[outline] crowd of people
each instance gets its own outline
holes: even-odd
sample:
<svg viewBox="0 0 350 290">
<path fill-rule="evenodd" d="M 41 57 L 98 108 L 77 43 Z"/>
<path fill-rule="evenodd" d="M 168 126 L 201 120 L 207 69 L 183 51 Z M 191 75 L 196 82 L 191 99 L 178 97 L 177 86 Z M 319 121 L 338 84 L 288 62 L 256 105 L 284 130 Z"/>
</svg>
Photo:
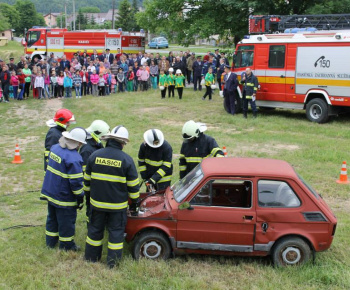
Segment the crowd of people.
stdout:
<svg viewBox="0 0 350 290">
<path fill-rule="evenodd" d="M 119 262 L 122 256 L 124 235 L 127 217 L 127 209 L 132 214 L 137 215 L 140 202 L 140 184 L 145 183 L 148 191 L 153 192 L 163 191 L 170 185 L 173 173 L 173 153 L 172 146 L 166 140 L 162 131 L 158 129 L 149 129 L 144 134 L 138 154 L 138 173 L 133 158 L 122 151 L 129 141 L 129 132 L 124 126 L 120 125 L 110 130 L 109 125 L 102 120 L 94 120 L 88 128 L 77 127 L 67 132 L 68 127 L 76 122 L 74 115 L 69 109 L 59 109 L 53 119 L 46 122 L 50 128 L 45 139 L 44 169 L 46 171 L 41 192 L 40 199 L 48 201 L 48 212 L 46 224 L 46 246 L 54 249 L 59 242 L 59 249 L 75 251 L 79 250 L 74 239 L 77 210 L 82 208 L 85 200 L 88 229 L 86 240 L 85 257 L 87 261 L 97 262 L 101 260 L 104 234 L 106 227 L 109 235 L 108 242 L 107 264 L 112 268 Z M 214 138 L 205 134 L 206 125 L 190 120 L 184 124 L 182 131 L 183 144 L 181 148 L 179 161 L 180 169 L 179 175 L 182 179 L 205 158 L 212 157 L 224 157 L 224 154 Z M 142 181 L 138 179 L 139 173 Z"/>
<path fill-rule="evenodd" d="M 211 99 L 211 86 L 217 82 L 221 86 L 225 65 L 229 64 L 224 52 L 220 54 L 218 49 L 213 53 L 209 52 L 202 58 L 189 51 L 169 52 L 168 56 L 151 53 L 141 53 L 129 55 L 118 51 L 114 56 L 108 48 L 100 54 L 95 49 L 90 56 L 86 50 L 82 52 L 77 51 L 69 61 L 65 55 L 58 59 L 52 52 L 48 58 L 43 57 L 40 59 L 36 57 L 32 59 L 22 56 L 19 62 L 15 62 L 14 58 L 10 58 L 8 65 L 0 58 L 0 77 L 2 94 L 5 102 L 9 102 L 10 98 L 17 100 L 28 100 L 31 90 L 33 98 L 39 99 L 62 98 L 71 98 L 74 91 L 76 99 L 87 95 L 104 96 L 119 92 L 148 91 L 146 90 L 160 88 L 162 99 L 168 90 L 168 97 L 174 97 L 175 87 L 180 99 L 182 98 L 183 88 L 192 83 L 195 91 L 201 91 L 204 85 L 207 89 L 206 95 Z"/>
</svg>

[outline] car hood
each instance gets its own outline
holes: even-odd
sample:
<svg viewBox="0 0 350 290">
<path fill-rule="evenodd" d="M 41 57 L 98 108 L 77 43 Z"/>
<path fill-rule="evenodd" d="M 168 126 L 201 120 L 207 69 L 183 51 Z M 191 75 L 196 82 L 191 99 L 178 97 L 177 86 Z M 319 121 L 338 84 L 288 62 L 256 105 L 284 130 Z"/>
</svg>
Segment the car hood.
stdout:
<svg viewBox="0 0 350 290">
<path fill-rule="evenodd" d="M 150 196 L 146 198 L 141 202 L 138 214 L 139 219 L 140 218 L 152 217 L 163 218 L 169 218 L 170 216 L 170 208 L 168 204 L 166 203 L 166 199 L 164 194 L 160 194 L 162 195 L 156 195 Z"/>
</svg>

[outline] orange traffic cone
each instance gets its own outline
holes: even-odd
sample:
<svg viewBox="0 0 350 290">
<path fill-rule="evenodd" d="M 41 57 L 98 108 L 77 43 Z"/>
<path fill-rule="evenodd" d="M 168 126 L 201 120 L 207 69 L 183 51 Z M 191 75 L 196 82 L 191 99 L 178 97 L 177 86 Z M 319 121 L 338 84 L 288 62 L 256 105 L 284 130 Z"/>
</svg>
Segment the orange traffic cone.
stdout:
<svg viewBox="0 0 350 290">
<path fill-rule="evenodd" d="M 224 157 L 227 157 L 227 153 L 226 146 L 223 146 L 223 149 Z"/>
<path fill-rule="evenodd" d="M 341 171 L 340 175 L 339 180 L 335 181 L 338 183 L 343 184 L 348 184 L 349 182 L 347 176 L 346 161 L 344 161 L 342 165 Z"/>
<path fill-rule="evenodd" d="M 23 160 L 21 160 L 19 145 L 17 144 L 16 143 L 15 154 L 14 158 L 12 162 L 12 163 L 16 164 L 20 164 L 23 163 Z"/>
</svg>

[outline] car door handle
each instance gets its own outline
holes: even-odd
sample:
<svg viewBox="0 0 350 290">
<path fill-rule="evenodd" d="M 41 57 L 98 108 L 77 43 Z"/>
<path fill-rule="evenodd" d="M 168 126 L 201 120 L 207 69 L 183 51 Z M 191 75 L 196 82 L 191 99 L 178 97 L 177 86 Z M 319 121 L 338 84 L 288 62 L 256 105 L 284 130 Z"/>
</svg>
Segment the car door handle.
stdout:
<svg viewBox="0 0 350 290">
<path fill-rule="evenodd" d="M 252 216 L 246 215 L 242 217 L 244 218 L 242 219 L 247 220 L 253 220 L 254 217 Z"/>
<path fill-rule="evenodd" d="M 282 78 L 285 78 L 285 76 L 283 75 L 279 76 Z"/>
</svg>

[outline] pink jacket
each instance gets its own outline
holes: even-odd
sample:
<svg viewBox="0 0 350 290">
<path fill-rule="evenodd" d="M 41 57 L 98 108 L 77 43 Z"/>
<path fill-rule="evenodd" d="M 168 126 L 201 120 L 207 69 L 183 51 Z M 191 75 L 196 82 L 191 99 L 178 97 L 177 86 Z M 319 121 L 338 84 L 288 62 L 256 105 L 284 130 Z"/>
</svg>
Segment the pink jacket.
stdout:
<svg viewBox="0 0 350 290">
<path fill-rule="evenodd" d="M 138 70 L 137 74 L 139 78 L 138 79 L 142 81 L 147 81 L 149 78 L 149 72 L 146 70 Z"/>
<path fill-rule="evenodd" d="M 98 84 L 99 80 L 99 75 L 97 74 L 91 74 L 90 79 L 91 83 L 94 84 Z"/>
<path fill-rule="evenodd" d="M 50 85 L 50 76 L 48 75 L 46 75 L 44 79 L 44 84 L 46 85 Z"/>
</svg>

